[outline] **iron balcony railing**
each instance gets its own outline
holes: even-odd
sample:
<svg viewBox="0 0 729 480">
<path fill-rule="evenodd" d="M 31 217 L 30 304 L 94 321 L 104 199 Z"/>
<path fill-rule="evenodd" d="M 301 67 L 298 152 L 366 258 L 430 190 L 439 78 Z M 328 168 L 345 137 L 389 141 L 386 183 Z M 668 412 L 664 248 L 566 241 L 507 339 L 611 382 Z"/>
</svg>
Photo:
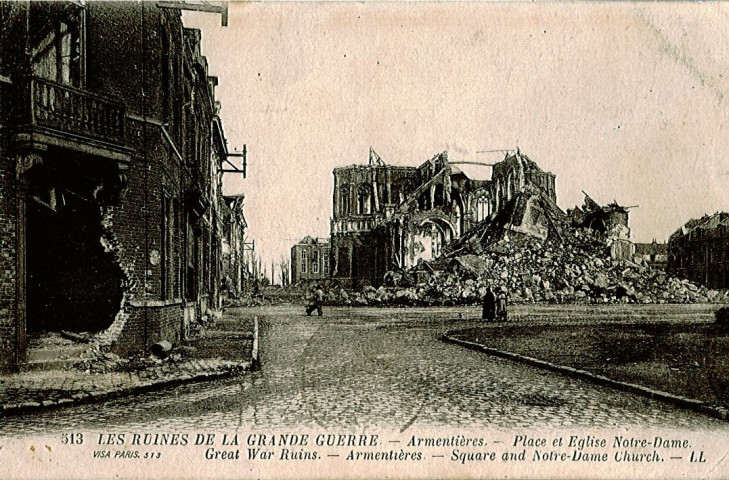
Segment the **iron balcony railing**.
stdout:
<svg viewBox="0 0 729 480">
<path fill-rule="evenodd" d="M 29 77 L 21 84 L 20 107 L 18 114 L 20 126 L 42 127 L 64 133 L 68 133 L 121 145 L 125 144 L 124 137 L 125 110 L 123 104 L 91 92 L 38 77 Z"/>
</svg>

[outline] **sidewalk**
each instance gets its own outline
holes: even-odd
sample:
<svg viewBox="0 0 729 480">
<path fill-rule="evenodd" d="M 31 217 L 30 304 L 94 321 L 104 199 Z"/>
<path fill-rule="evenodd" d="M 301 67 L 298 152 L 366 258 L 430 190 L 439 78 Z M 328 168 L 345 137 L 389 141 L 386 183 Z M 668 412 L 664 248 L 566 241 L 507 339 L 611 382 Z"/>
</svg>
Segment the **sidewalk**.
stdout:
<svg viewBox="0 0 729 480">
<path fill-rule="evenodd" d="M 0 416 L 16 415 L 36 410 L 63 407 L 84 403 L 97 402 L 145 391 L 159 389 L 183 383 L 225 378 L 243 373 L 254 367 L 258 359 L 258 320 L 227 322 L 224 317 L 213 329 L 204 331 L 198 338 L 188 341 L 164 360 L 144 359 L 122 360 L 96 374 L 94 368 L 88 368 L 95 360 L 83 362 L 74 367 L 60 369 L 27 371 L 1 376 L 0 381 Z M 102 364 L 109 363 L 101 360 Z"/>
</svg>

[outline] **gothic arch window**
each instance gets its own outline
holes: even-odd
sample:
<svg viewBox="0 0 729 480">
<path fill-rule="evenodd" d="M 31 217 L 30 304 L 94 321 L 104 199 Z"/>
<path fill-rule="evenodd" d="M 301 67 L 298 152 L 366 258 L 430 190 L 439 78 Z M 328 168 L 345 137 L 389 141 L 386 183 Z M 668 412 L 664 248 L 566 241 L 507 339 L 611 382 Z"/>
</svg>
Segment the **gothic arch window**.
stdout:
<svg viewBox="0 0 729 480">
<path fill-rule="evenodd" d="M 362 215 L 371 214 L 372 192 L 370 185 L 366 184 L 359 184 L 357 191 L 357 213 Z"/>
<path fill-rule="evenodd" d="M 490 202 L 488 196 L 484 194 L 478 197 L 476 204 L 476 221 L 480 222 L 486 218 L 490 215 Z"/>
<path fill-rule="evenodd" d="M 459 196 L 458 196 L 452 200 L 452 210 L 454 217 L 454 224 L 456 229 L 455 236 L 460 237 L 465 230 L 465 225 L 463 211 L 463 206 Z"/>
<path fill-rule="evenodd" d="M 506 191 L 505 201 L 509 201 L 512 197 L 514 193 L 513 188 L 513 176 L 512 171 L 509 171 L 506 178 L 506 183 L 505 187 Z"/>
<path fill-rule="evenodd" d="M 348 216 L 351 212 L 351 201 L 350 184 L 345 184 L 340 187 L 340 212 L 341 216 Z"/>
<path fill-rule="evenodd" d="M 406 179 L 401 179 L 394 182 L 391 187 L 391 202 L 396 205 L 404 201 L 406 197 L 413 189 L 411 183 Z"/>
<path fill-rule="evenodd" d="M 523 191 L 525 186 L 525 182 L 524 171 L 523 167 L 519 166 L 521 167 L 518 170 L 518 181 L 517 179 L 518 187 L 519 191 Z"/>
</svg>

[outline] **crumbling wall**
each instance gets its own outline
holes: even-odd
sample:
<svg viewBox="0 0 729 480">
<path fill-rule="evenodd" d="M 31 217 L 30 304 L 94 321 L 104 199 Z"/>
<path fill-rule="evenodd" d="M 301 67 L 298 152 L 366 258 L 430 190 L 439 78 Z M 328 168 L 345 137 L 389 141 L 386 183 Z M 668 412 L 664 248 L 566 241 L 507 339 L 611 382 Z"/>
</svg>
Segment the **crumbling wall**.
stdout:
<svg viewBox="0 0 729 480">
<path fill-rule="evenodd" d="M 667 272 L 673 274 L 687 278 L 713 288 L 729 288 L 729 242 L 729 213 L 723 212 L 718 212 L 710 216 L 706 215 L 701 218 L 690 220 L 669 237 L 667 248 Z"/>
<path fill-rule="evenodd" d="M 125 261 L 123 253 L 123 248 L 113 230 L 114 216 L 114 207 L 105 207 L 102 212 L 102 227 L 103 233 L 101 239 L 101 243 L 105 251 L 111 254 L 118 265 L 122 273 L 122 290 L 123 294 L 119 310 L 116 315 L 112 324 L 105 330 L 96 335 L 94 341 L 94 348 L 107 349 L 117 342 L 125 326 L 129 320 L 130 316 L 128 309 L 129 296 L 137 287 L 133 276 L 134 266 L 133 262 Z"/>
</svg>

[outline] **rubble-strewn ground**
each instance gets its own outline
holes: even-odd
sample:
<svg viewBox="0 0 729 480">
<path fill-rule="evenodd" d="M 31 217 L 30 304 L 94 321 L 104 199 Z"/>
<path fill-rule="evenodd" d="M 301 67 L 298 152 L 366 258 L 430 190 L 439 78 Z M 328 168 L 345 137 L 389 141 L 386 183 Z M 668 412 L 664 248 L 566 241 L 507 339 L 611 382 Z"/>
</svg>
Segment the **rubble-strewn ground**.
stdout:
<svg viewBox="0 0 729 480">
<path fill-rule="evenodd" d="M 516 353 L 561 365 L 584 370 L 619 381 L 632 383 L 725 407 L 729 404 L 729 328 L 710 322 L 695 322 L 693 318 L 669 324 L 661 315 L 649 321 L 643 318 L 637 323 L 625 323 L 619 314 L 605 322 L 579 325 L 523 324 L 524 319 L 517 324 L 510 322 L 459 331 L 453 335 L 459 339 L 474 342 L 494 349 Z"/>
<path fill-rule="evenodd" d="M 560 235 L 552 235 L 545 241 L 523 238 L 518 241 L 500 241 L 484 249 L 477 240 L 457 246 L 458 252 L 412 272 L 388 272 L 385 279 L 389 286 L 376 289 L 368 286 L 359 291 L 346 293 L 331 291 L 328 298 L 332 304 L 371 305 L 442 305 L 475 304 L 479 302 L 488 286 L 508 289 L 510 303 L 558 303 L 562 304 L 647 303 L 655 304 L 674 303 L 729 303 L 729 292 L 712 290 L 687 280 L 668 276 L 664 271 L 652 268 L 643 259 L 635 257 L 630 260 L 614 260 L 610 258 L 610 245 L 601 235 L 588 229 L 565 228 Z"/>
<path fill-rule="evenodd" d="M 38 369 L 5 375 L 0 380 L 0 414 L 13 414 L 31 409 L 62 406 L 97 399 L 104 399 L 155 387 L 183 382 L 223 377 L 238 373 L 250 368 L 253 342 L 253 317 L 236 315 L 223 315 L 221 319 L 196 333 L 195 337 L 174 348 L 165 358 L 143 357 L 121 358 L 117 355 L 97 352 L 66 366 L 53 366 L 49 369 Z M 47 343 L 54 347 L 60 344 L 57 335 L 52 335 Z M 39 341 L 37 347 L 43 346 L 43 342 Z"/>
<path fill-rule="evenodd" d="M 204 327 L 195 324 L 191 337 L 175 346 L 169 354 L 163 358 L 158 358 L 152 355 L 145 357 L 122 358 L 115 354 L 98 352 L 74 365 L 76 369 L 92 373 L 101 373 L 117 371 L 132 371 L 166 365 L 177 365 L 194 360 L 217 358 L 232 361 L 250 360 L 250 353 L 252 348 L 253 330 L 253 324 L 252 319 L 240 319 L 227 314 Z"/>
</svg>

